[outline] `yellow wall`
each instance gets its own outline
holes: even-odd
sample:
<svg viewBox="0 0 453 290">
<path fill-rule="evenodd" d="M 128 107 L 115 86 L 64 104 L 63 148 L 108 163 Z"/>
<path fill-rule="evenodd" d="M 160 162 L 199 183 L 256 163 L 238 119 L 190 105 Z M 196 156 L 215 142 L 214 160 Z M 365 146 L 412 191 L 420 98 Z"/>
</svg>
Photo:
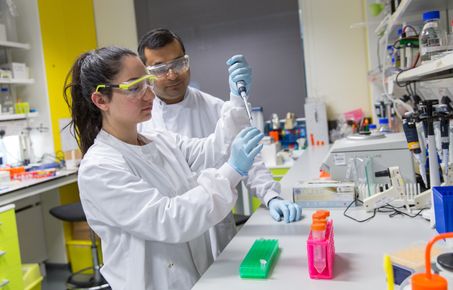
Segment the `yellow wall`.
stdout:
<svg viewBox="0 0 453 290">
<path fill-rule="evenodd" d="M 61 142 L 60 138 L 58 120 L 62 118 L 70 118 L 70 113 L 66 104 L 63 98 L 63 89 L 65 77 L 76 59 L 80 54 L 89 50 L 96 48 L 96 35 L 93 6 L 92 0 L 38 0 L 39 13 L 43 46 L 44 57 L 50 107 L 53 134 L 55 147 L 55 151 L 61 150 Z M 61 199 L 61 203 L 64 204 L 78 200 L 78 190 L 76 184 L 73 184 L 60 188 Z M 70 227 L 65 224 L 65 236 L 70 238 Z"/>
</svg>

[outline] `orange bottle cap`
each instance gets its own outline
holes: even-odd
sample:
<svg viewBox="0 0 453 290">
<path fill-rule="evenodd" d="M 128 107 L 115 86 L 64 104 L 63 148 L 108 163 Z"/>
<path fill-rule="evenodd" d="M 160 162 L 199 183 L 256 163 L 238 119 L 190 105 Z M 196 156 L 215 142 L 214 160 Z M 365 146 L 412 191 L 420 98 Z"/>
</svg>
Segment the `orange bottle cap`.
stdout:
<svg viewBox="0 0 453 290">
<path fill-rule="evenodd" d="M 316 212 L 312 214 L 312 219 L 324 219 L 326 218 L 325 214 L 317 212 Z"/>
<path fill-rule="evenodd" d="M 425 273 L 417 273 L 412 276 L 411 281 L 412 286 L 412 290 L 447 290 L 447 283 L 446 279 L 436 274 L 432 274 L 430 280 L 428 277 Z"/>
<path fill-rule="evenodd" d="M 322 231 L 326 230 L 326 224 L 322 223 L 313 223 L 311 226 L 311 230 L 314 231 Z"/>
<path fill-rule="evenodd" d="M 320 213 L 321 214 L 325 217 L 326 217 L 326 218 L 330 216 L 330 211 L 328 210 L 317 210 L 316 213 Z"/>
</svg>

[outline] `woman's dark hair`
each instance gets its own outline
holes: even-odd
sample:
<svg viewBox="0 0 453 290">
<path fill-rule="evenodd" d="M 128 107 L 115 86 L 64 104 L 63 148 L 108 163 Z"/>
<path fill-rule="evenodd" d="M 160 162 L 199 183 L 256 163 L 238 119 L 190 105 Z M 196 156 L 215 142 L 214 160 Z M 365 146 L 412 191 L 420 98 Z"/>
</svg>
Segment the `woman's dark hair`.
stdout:
<svg viewBox="0 0 453 290">
<path fill-rule="evenodd" d="M 138 53 L 140 58 L 145 65 L 146 63 L 146 59 L 144 54 L 145 48 L 152 49 L 156 49 L 161 48 L 169 44 L 175 40 L 179 42 L 183 52 L 185 55 L 185 48 L 181 38 L 176 34 L 168 29 L 162 28 L 157 28 L 150 31 L 144 35 L 140 41 L 138 48 Z"/>
<path fill-rule="evenodd" d="M 91 99 L 91 95 L 99 84 L 103 84 L 110 83 L 120 71 L 122 67 L 121 63 L 123 56 L 136 56 L 136 53 L 128 49 L 116 47 L 105 47 L 87 52 L 79 56 L 66 77 L 65 82 L 63 96 L 71 112 L 72 119 L 69 125 L 71 127 L 72 133 L 76 138 L 79 146 L 84 155 L 93 143 L 102 126 L 102 117 L 100 109 L 94 105 Z M 111 89 L 106 88 L 101 91 L 101 93 L 111 99 L 112 93 Z M 70 94 L 67 93 L 70 89 Z"/>
</svg>

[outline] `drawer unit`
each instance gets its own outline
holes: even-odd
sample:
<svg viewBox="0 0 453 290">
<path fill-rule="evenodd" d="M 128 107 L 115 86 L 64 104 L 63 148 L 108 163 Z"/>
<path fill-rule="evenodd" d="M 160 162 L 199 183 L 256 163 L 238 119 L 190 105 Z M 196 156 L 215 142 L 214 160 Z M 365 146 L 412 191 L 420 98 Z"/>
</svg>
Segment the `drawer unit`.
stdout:
<svg viewBox="0 0 453 290">
<path fill-rule="evenodd" d="M 0 210 L 0 242 L 4 240 L 6 240 L 12 237 L 17 237 L 17 232 L 15 215 L 14 208 L 1 212 Z"/>
<path fill-rule="evenodd" d="M 0 290 L 15 290 L 24 289 L 22 274 L 22 273 L 18 271 L 14 269 L 5 273 L 1 272 L 0 277 Z M 19 267 L 20 269 L 20 264 Z"/>
<path fill-rule="evenodd" d="M 0 281 L 0 290 L 13 290 L 24 289 L 22 277 L 21 262 L 18 237 L 17 232 L 14 205 L 8 205 L 0 208 Z"/>
<path fill-rule="evenodd" d="M 21 268 L 21 263 L 19 246 L 17 236 L 16 238 L 12 238 L 6 241 L 2 241 L 0 247 L 0 273 L 4 273 L 12 269 Z"/>
</svg>

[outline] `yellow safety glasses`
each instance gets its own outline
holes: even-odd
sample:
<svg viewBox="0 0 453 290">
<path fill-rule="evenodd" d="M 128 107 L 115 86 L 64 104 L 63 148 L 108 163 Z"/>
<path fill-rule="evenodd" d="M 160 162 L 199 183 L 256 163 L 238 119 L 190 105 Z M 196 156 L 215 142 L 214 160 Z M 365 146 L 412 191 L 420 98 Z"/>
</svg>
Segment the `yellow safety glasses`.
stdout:
<svg viewBox="0 0 453 290">
<path fill-rule="evenodd" d="M 139 78 L 135 80 L 130 81 L 119 84 L 99 84 L 96 88 L 96 92 L 98 92 L 102 89 L 111 88 L 118 88 L 124 93 L 129 96 L 140 96 L 144 94 L 146 90 L 146 89 L 151 88 L 154 82 L 155 79 L 156 81 L 156 76 L 152 75 L 146 75 L 144 76 Z"/>
<path fill-rule="evenodd" d="M 189 58 L 188 54 L 178 58 L 174 60 L 167 63 L 160 64 L 152 66 L 148 66 L 147 69 L 148 73 L 155 76 L 159 79 L 165 78 L 170 70 L 174 73 L 178 74 L 186 72 L 189 68 Z"/>
</svg>

